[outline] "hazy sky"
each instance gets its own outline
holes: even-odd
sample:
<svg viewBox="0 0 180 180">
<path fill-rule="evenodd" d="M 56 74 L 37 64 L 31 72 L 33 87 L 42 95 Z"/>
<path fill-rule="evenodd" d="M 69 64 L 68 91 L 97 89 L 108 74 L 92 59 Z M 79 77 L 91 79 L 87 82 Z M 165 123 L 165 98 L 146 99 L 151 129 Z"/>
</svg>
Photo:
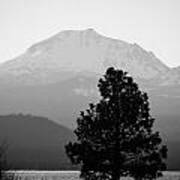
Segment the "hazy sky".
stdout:
<svg viewBox="0 0 180 180">
<path fill-rule="evenodd" d="M 175 66 L 180 65 L 180 0 L 0 0 L 0 62 L 10 59 L 24 52 L 28 47 L 37 42 L 53 35 L 63 30 L 70 29 L 80 29 L 93 28 L 98 32 L 110 37 L 117 38 L 133 43 L 136 42 L 148 51 L 153 51 L 157 57 L 158 57 L 168 65 L 171 66 Z"/>
</svg>

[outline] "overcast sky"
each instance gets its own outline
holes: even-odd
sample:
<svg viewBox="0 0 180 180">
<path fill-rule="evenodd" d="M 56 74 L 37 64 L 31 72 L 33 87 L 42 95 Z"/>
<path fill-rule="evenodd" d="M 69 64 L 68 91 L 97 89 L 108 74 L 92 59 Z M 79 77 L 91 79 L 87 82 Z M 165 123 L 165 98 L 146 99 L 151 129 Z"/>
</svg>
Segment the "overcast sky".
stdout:
<svg viewBox="0 0 180 180">
<path fill-rule="evenodd" d="M 1 62 L 11 59 L 24 52 L 28 47 L 37 42 L 47 38 L 63 30 L 72 29 L 80 29 L 93 28 L 100 33 L 107 36 L 127 41 L 131 43 L 137 43 L 148 51 L 153 51 L 157 57 L 159 57 L 163 62 L 172 67 L 180 65 L 180 0 L 0 0 L 0 62 Z"/>
</svg>

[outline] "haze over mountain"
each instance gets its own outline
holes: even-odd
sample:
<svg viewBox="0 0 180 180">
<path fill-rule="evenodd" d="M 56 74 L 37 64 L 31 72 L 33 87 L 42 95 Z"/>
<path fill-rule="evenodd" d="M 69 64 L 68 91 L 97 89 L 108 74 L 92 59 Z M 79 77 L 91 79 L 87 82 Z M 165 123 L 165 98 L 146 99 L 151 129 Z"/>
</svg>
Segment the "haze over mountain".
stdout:
<svg viewBox="0 0 180 180">
<path fill-rule="evenodd" d="M 126 71 L 133 76 L 143 90 L 148 92 L 150 98 L 150 102 L 152 115 L 156 117 L 156 128 L 160 129 L 163 136 L 169 144 L 174 143 L 170 151 L 170 168 L 176 169 L 180 167 L 180 160 L 176 156 L 180 145 L 178 125 L 180 121 L 180 67 L 174 68 L 169 68 L 151 52 L 145 50 L 136 44 L 131 44 L 120 40 L 109 38 L 99 34 L 93 29 L 78 31 L 67 30 L 69 31 L 63 31 L 48 39 L 38 43 L 32 46 L 23 54 L 14 59 L 0 65 L 0 114 L 23 113 L 30 113 L 36 115 L 47 117 L 67 127 L 71 128 L 75 128 L 76 119 L 80 111 L 86 109 L 89 102 L 96 102 L 99 97 L 97 86 L 98 80 L 105 72 L 107 67 L 112 66 Z"/>
</svg>

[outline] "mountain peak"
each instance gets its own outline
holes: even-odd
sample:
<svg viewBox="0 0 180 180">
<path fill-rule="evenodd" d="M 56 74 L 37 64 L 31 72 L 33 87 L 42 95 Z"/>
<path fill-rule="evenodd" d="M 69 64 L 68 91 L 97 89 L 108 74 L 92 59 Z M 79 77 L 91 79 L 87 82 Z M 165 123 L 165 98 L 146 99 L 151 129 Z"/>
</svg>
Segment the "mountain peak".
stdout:
<svg viewBox="0 0 180 180">
<path fill-rule="evenodd" d="M 88 29 L 76 30 L 65 30 L 61 31 L 56 35 L 55 36 L 55 37 L 60 36 L 67 36 L 71 35 L 84 34 L 89 34 L 100 35 L 95 29 L 91 28 L 86 28 Z"/>
<path fill-rule="evenodd" d="M 96 29 L 90 28 L 88 28 L 83 31 L 85 31 L 91 33 L 98 33 L 94 30 Z"/>
</svg>

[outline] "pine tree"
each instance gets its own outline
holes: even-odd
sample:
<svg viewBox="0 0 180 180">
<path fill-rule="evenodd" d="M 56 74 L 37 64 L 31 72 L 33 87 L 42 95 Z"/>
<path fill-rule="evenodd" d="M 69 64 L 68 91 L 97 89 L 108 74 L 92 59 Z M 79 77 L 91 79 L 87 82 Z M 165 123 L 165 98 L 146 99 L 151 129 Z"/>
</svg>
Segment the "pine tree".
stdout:
<svg viewBox="0 0 180 180">
<path fill-rule="evenodd" d="M 77 120 L 77 127 L 74 131 L 77 137 L 77 142 L 70 142 L 65 146 L 67 154 L 73 164 L 80 164 L 81 168 L 81 177 L 88 180 L 99 179 L 103 179 L 118 180 L 122 176 L 130 175 L 136 179 L 152 179 L 161 175 L 161 171 L 166 169 L 165 161 L 167 154 L 167 147 L 161 145 L 161 138 L 158 132 L 153 132 L 153 125 L 154 121 L 149 112 L 149 103 L 147 94 L 140 91 L 137 84 L 133 80 L 127 73 L 120 70 L 117 70 L 111 67 L 107 69 L 106 74 L 99 81 L 98 86 L 101 98 L 98 104 L 89 104 L 89 108 L 85 112 L 81 112 L 79 117 Z"/>
</svg>

